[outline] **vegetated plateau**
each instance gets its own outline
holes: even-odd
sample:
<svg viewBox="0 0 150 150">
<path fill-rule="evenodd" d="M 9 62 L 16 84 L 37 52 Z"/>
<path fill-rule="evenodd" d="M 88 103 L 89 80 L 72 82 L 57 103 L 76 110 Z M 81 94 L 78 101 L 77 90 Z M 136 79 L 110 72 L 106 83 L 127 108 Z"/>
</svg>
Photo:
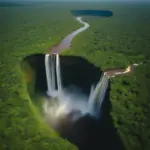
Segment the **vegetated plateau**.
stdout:
<svg viewBox="0 0 150 150">
<path fill-rule="evenodd" d="M 77 148 L 66 140 L 61 138 L 57 133 L 44 122 L 40 114 L 39 106 L 41 101 L 35 98 L 31 98 L 27 90 L 26 81 L 34 83 L 29 76 L 22 72 L 20 64 L 26 56 L 37 53 L 47 53 L 53 45 L 57 45 L 61 40 L 71 32 L 81 26 L 74 18 L 70 12 L 77 9 L 108 10 L 112 11 L 114 16 L 106 18 L 91 16 L 84 16 L 84 20 L 90 24 L 90 28 L 76 37 L 72 42 L 71 50 L 62 52 L 62 55 L 71 56 L 79 56 L 86 59 L 91 63 L 103 70 L 110 68 L 124 68 L 133 63 L 142 63 L 129 74 L 111 79 L 109 98 L 108 98 L 111 103 L 110 116 L 113 122 L 113 126 L 117 129 L 117 133 L 124 145 L 125 149 L 130 150 L 149 150 L 150 146 L 150 96 L 149 92 L 150 86 L 150 71 L 149 67 L 150 63 L 150 32 L 149 28 L 150 24 L 150 3 L 142 3 L 138 2 L 128 3 L 119 3 L 114 3 L 60 3 L 46 3 L 11 6 L 3 5 L 0 8 L 0 19 L 1 23 L 0 32 L 0 149 L 39 149 L 64 150 L 68 149 L 72 150 Z M 24 64 L 24 68 L 34 76 L 34 73 L 28 64 Z M 34 94 L 33 87 L 29 85 L 30 92 Z"/>
</svg>

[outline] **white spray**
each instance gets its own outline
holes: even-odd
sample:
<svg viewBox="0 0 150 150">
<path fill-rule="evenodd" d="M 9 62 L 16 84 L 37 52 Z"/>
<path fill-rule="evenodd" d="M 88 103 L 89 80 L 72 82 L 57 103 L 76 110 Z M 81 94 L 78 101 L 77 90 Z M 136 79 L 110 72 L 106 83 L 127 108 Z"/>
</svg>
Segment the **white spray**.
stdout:
<svg viewBox="0 0 150 150">
<path fill-rule="evenodd" d="M 52 86 L 53 82 L 52 84 L 51 74 L 50 71 L 51 73 L 50 69 L 51 69 L 49 61 L 49 54 L 46 54 L 45 57 L 45 65 L 46 73 L 47 85 L 48 91 L 47 92 L 49 96 L 51 95 L 52 91 Z"/>
<path fill-rule="evenodd" d="M 76 119 L 86 114 L 89 114 L 96 117 L 98 116 L 103 102 L 105 97 L 105 94 L 107 90 L 108 86 L 108 77 L 103 74 L 102 74 L 100 79 L 98 83 L 97 83 L 95 87 L 92 85 L 89 97 L 86 96 L 82 93 L 77 92 L 77 90 L 72 91 L 74 92 L 69 92 L 65 89 L 63 88 L 62 83 L 61 76 L 61 72 L 60 59 L 58 54 L 54 54 L 52 55 L 46 54 L 45 57 L 45 63 L 47 82 L 48 92 L 49 96 L 55 101 L 54 108 L 52 102 L 50 106 L 48 106 L 46 105 L 49 103 L 45 103 L 44 109 L 45 113 L 49 114 L 52 113 L 51 115 L 57 120 L 54 121 L 58 120 L 58 116 L 66 116 L 70 113 L 75 110 L 77 110 L 80 112 L 80 116 L 79 114 L 78 117 L 75 116 Z M 55 83 L 57 84 L 57 88 L 56 89 Z M 52 110 L 50 111 L 49 109 L 48 111 L 48 107 Z M 55 70 L 56 72 L 56 78 L 55 75 Z"/>
</svg>

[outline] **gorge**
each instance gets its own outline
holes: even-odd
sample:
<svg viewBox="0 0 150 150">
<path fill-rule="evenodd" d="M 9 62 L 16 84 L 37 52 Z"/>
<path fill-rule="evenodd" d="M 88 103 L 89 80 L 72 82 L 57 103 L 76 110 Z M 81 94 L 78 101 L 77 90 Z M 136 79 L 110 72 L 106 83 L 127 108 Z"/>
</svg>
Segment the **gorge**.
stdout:
<svg viewBox="0 0 150 150">
<path fill-rule="evenodd" d="M 27 57 L 25 61 L 27 61 L 34 72 L 35 76 L 35 93 L 42 93 L 42 115 L 47 124 L 54 128 L 63 138 L 67 138 L 71 142 L 78 146 L 79 150 L 86 150 L 90 149 L 99 145 L 99 139 L 103 140 L 103 144 L 101 147 L 106 147 L 105 142 L 108 141 L 111 143 L 108 147 L 110 146 L 117 147 L 122 147 L 121 144 L 116 146 L 114 143 L 118 142 L 119 138 L 112 124 L 111 119 L 109 116 L 109 111 L 110 107 L 109 100 L 109 81 L 107 76 L 98 68 L 86 60 L 81 57 L 71 56 L 62 56 L 58 54 L 62 51 L 69 49 L 71 44 L 72 39 L 78 34 L 86 30 L 89 26 L 89 23 L 83 22 L 81 17 L 77 17 L 77 21 L 85 25 L 84 26 L 68 35 L 58 46 L 52 47 L 49 55 L 49 53 L 45 55 L 41 54 L 36 55 Z M 96 139 L 95 139 L 91 137 L 96 136 Z M 93 126 L 91 129 L 91 125 Z M 85 129 L 82 128 L 85 127 Z"/>
</svg>

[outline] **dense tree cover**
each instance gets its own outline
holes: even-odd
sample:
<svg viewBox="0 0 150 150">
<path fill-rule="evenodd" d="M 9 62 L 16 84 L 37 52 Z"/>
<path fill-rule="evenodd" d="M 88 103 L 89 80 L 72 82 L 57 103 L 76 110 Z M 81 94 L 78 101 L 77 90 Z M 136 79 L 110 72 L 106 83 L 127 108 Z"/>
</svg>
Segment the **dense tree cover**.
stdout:
<svg viewBox="0 0 150 150">
<path fill-rule="evenodd" d="M 150 118 L 150 101 L 149 91 L 150 87 L 150 71 L 149 67 L 150 63 L 150 50 L 149 52 L 150 44 L 150 29 L 149 31 L 150 22 L 149 18 L 150 14 L 150 6 L 147 2 L 146 4 L 108 3 L 72 4 L 49 4 L 31 5 L 23 7 L 0 7 L 0 21 L 2 22 L 0 26 L 0 73 L 0 149 L 32 149 L 46 149 L 55 150 L 60 149 L 64 150 L 71 149 L 71 150 L 76 148 L 66 141 L 61 139 L 56 133 L 43 122 L 42 118 L 38 115 L 38 111 L 27 93 L 27 88 L 20 67 L 20 61 L 27 55 L 37 53 L 45 52 L 48 48 L 57 43 L 70 32 L 80 26 L 71 15 L 70 10 L 73 9 L 104 9 L 113 11 L 114 16 L 109 18 L 91 17 L 84 17 L 84 20 L 89 22 L 91 28 L 76 37 L 73 41 L 72 47 L 70 51 L 64 52 L 65 55 L 79 55 L 85 57 L 91 62 L 100 67 L 104 70 L 108 68 L 125 67 L 129 65 L 129 64 L 143 62 L 143 64 L 134 69 L 133 73 L 111 79 L 111 85 L 110 98 L 112 105 L 111 115 L 119 134 L 128 150 L 148 150 L 150 147 L 150 123 L 148 119 Z"/>
<path fill-rule="evenodd" d="M 61 150 L 77 149 L 65 140 L 61 139 L 55 132 L 44 123 L 43 119 L 39 116 L 36 108 L 27 93 L 27 89 L 20 65 L 21 62 L 24 57 L 30 54 L 43 52 L 44 54 L 48 49 L 48 48 L 59 41 L 70 32 L 80 26 L 66 9 L 62 6 L 56 5 L 31 5 L 23 7 L 0 7 L 0 71 L 0 148 L 1 150 L 5 149 L 20 150 L 26 149 L 31 150 L 37 149 L 36 150 L 48 149 L 53 150 L 63 149 Z"/>
<path fill-rule="evenodd" d="M 62 53 L 68 55 L 81 55 L 85 57 L 95 64 L 95 65 L 99 66 L 104 70 L 108 68 L 112 68 L 123 67 L 127 66 L 133 63 L 137 63 L 144 62 L 134 69 L 132 73 L 118 77 L 113 78 L 111 79 L 110 96 L 110 100 L 112 105 L 112 109 L 110 113 L 113 119 L 115 127 L 118 129 L 118 132 L 127 150 L 146 150 L 150 149 L 150 96 L 149 92 L 150 86 L 150 32 L 149 28 L 150 26 L 150 20 L 148 19 L 150 16 L 150 3 L 129 3 L 131 4 L 123 3 L 115 3 L 111 4 L 107 3 L 109 4 L 104 4 L 95 6 L 91 5 L 94 9 L 107 9 L 113 11 L 114 14 L 115 15 L 109 18 L 89 17 L 86 16 L 82 19 L 86 20 L 91 25 L 89 29 L 75 38 L 72 45 L 72 51 Z"/>
<path fill-rule="evenodd" d="M 150 63 L 146 63 L 136 68 L 131 74 L 119 77 L 112 79 L 111 84 L 111 97 L 110 97 L 112 104 L 112 110 L 111 115 L 114 121 L 115 126 L 118 128 L 119 133 L 125 144 L 128 150 L 129 149 L 148 150 L 150 147 L 150 120 L 149 122 L 150 114 L 150 96 L 149 92 L 150 86 L 150 72 L 149 67 Z"/>
</svg>

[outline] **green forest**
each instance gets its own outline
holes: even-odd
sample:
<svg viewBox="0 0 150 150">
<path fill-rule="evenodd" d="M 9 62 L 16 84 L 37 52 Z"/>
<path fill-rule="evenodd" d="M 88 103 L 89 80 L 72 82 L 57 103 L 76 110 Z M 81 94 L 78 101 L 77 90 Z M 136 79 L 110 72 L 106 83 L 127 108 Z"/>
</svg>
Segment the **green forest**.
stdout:
<svg viewBox="0 0 150 150">
<path fill-rule="evenodd" d="M 38 150 L 46 149 L 57 150 L 61 148 L 63 150 L 67 150 L 77 149 L 67 141 L 60 138 L 59 135 L 45 124 L 42 118 L 40 118 L 36 109 L 27 92 L 26 84 L 24 78 L 24 74 L 22 73 L 20 64 L 23 59 L 27 56 L 31 54 L 40 53 L 45 53 L 49 50 L 51 46 L 56 44 L 66 35 L 73 30 L 80 27 L 80 26 L 64 6 L 58 5 L 38 5 L 18 6 L 6 6 L 0 7 L 0 20 L 1 24 L 0 31 L 0 149 L 22 150 L 24 149 L 29 150 L 40 149 Z M 55 11 L 56 8 L 58 12 Z"/>
<path fill-rule="evenodd" d="M 57 44 L 66 36 L 74 30 L 79 28 L 81 25 L 75 19 L 70 12 L 73 9 L 98 9 L 111 10 L 114 16 L 107 18 L 102 17 L 86 16 L 82 19 L 90 24 L 90 28 L 76 37 L 75 38 L 72 43 L 71 49 L 62 53 L 62 55 L 72 55 L 81 56 L 87 59 L 92 63 L 104 70 L 108 68 L 124 68 L 134 63 L 143 63 L 136 67 L 131 73 L 110 79 L 110 99 L 112 107 L 110 114 L 113 120 L 114 126 L 117 128 L 118 134 L 121 138 L 127 150 L 150 150 L 150 96 L 149 92 L 150 86 L 150 43 L 150 3 L 83 3 L 79 4 L 75 3 L 65 3 L 60 4 L 54 3 L 34 3 L 36 4 L 16 5 L 0 5 L 0 92 L 0 149 L 23 150 L 40 150 L 44 149 L 51 150 L 72 150 L 77 148 L 66 140 L 61 138 L 53 129 L 48 126 L 38 114 L 38 111 L 31 100 L 27 91 L 27 87 L 25 82 L 24 75 L 21 70 L 20 63 L 26 56 L 37 53 L 46 53 L 52 46 Z"/>
</svg>

